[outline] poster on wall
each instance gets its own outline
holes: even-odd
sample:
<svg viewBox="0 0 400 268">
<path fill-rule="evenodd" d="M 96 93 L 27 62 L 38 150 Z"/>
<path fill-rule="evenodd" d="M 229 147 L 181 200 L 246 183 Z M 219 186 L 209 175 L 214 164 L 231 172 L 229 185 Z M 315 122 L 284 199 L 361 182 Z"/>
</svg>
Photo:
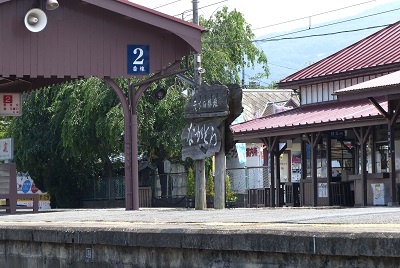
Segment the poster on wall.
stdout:
<svg viewBox="0 0 400 268">
<path fill-rule="evenodd" d="M 318 197 L 328 197 L 327 187 L 327 183 L 318 183 Z"/>
<path fill-rule="evenodd" d="M 301 152 L 299 151 L 292 151 L 292 182 L 299 182 L 301 177 Z"/>
</svg>

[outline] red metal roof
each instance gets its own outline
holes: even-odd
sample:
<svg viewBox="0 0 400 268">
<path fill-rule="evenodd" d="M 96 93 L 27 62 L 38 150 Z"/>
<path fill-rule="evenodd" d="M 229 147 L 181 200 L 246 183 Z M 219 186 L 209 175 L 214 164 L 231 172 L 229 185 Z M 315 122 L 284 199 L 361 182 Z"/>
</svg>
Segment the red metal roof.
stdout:
<svg viewBox="0 0 400 268">
<path fill-rule="evenodd" d="M 313 78 L 348 72 L 350 71 L 386 65 L 394 63 L 400 63 L 400 44 L 399 40 L 400 32 L 400 21 L 399 21 L 369 36 L 350 46 L 343 49 L 338 52 L 311 65 L 281 80 L 279 84 L 289 82 Z"/>
<path fill-rule="evenodd" d="M 269 132 L 287 129 L 289 128 L 296 129 L 298 133 L 302 132 L 298 128 L 305 127 L 309 127 L 318 124 L 318 125 L 326 123 L 344 124 L 347 122 L 364 121 L 364 124 L 368 124 L 366 119 L 371 118 L 385 119 L 383 117 L 374 106 L 366 99 L 358 99 L 360 100 L 344 101 L 339 102 L 337 101 L 328 102 L 322 105 L 306 105 L 276 114 L 238 124 L 232 125 L 231 128 L 235 137 L 257 132 Z M 387 110 L 387 101 L 382 97 L 376 99 L 383 109 Z M 268 137 L 272 135 L 264 135 Z"/>
<path fill-rule="evenodd" d="M 352 94 L 357 93 L 363 91 L 367 91 L 384 88 L 390 86 L 399 86 L 400 84 L 400 71 L 397 71 L 377 78 L 348 87 L 335 91 L 334 94 L 339 95 L 348 94 Z"/>
</svg>

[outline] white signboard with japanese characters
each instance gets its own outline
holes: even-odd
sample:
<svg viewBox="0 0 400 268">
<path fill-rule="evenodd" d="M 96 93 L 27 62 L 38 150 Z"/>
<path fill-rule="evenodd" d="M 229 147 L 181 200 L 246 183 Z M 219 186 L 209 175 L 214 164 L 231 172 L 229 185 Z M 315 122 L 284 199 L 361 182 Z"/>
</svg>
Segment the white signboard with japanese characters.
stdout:
<svg viewBox="0 0 400 268">
<path fill-rule="evenodd" d="M 14 156 L 14 152 L 13 154 L 14 148 L 13 140 L 12 138 L 9 138 L 5 139 L 0 139 L 0 160 L 12 160 Z"/>
<path fill-rule="evenodd" d="M 21 93 L 0 93 L 0 115 L 3 116 L 19 116 L 22 114 L 21 97 Z"/>
</svg>

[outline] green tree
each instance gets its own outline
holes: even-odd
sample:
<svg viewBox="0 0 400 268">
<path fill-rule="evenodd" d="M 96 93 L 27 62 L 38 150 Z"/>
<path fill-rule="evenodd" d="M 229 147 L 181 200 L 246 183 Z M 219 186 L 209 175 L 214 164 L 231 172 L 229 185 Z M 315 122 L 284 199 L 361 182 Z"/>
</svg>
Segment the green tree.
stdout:
<svg viewBox="0 0 400 268">
<path fill-rule="evenodd" d="M 225 186 L 226 195 L 225 197 L 227 202 L 233 202 L 237 200 L 237 196 L 235 194 L 232 190 L 230 178 L 228 174 L 226 175 Z"/>
<path fill-rule="evenodd" d="M 119 155 L 123 150 L 123 143 L 120 142 L 120 136 L 123 131 L 123 117 L 118 98 L 112 89 L 107 86 L 103 81 L 97 78 L 88 78 L 90 79 L 80 80 L 70 83 L 60 85 L 58 93 L 55 99 L 51 104 L 52 118 L 51 122 L 55 126 L 59 126 L 61 130 L 60 134 L 65 155 L 86 159 L 86 161 L 93 163 L 100 163 L 103 167 L 103 177 L 111 178 L 113 174 L 112 158 Z"/>
<path fill-rule="evenodd" d="M 228 13 L 228 8 L 226 7 L 219 11 L 211 18 L 207 20 L 200 16 L 200 24 L 210 31 L 207 33 L 203 34 L 202 43 L 202 66 L 207 71 L 203 75 L 203 81 L 211 84 L 217 81 L 224 84 L 233 83 L 240 83 L 239 75 L 243 67 L 254 68 L 256 63 L 261 65 L 263 72 L 257 75 L 257 78 L 268 77 L 269 73 L 267 62 L 267 58 L 264 52 L 256 47 L 253 42 L 255 35 L 251 30 L 251 26 L 245 20 L 242 13 L 235 10 Z"/>
<path fill-rule="evenodd" d="M 61 129 L 59 125 L 51 124 L 53 112 L 50 108 L 58 93 L 58 88 L 53 89 L 48 88 L 23 95 L 23 115 L 15 118 L 11 123 L 7 131 L 7 135 L 14 138 L 15 148 L 15 159 L 19 171 L 29 172 L 39 189 L 46 191 L 51 195 L 52 207 L 75 207 L 79 206 L 79 201 L 85 186 L 86 179 L 91 175 L 95 173 L 95 169 L 84 158 L 70 156 L 64 153 L 62 142 L 60 139 Z"/>
<path fill-rule="evenodd" d="M 210 197 L 214 197 L 214 179 L 212 170 L 210 170 L 209 173 L 209 175 L 207 179 L 206 190 L 206 195 Z"/>
<path fill-rule="evenodd" d="M 122 144 L 119 139 L 123 129 L 123 118 L 119 102 L 115 93 L 100 80 L 96 78 L 90 78 L 39 90 L 24 95 L 23 102 L 23 115 L 13 120 L 8 130 L 8 135 L 14 138 L 16 153 L 16 160 L 19 171 L 28 172 L 40 189 L 48 191 L 51 196 L 52 206 L 63 207 L 77 207 L 89 180 L 112 176 L 113 169 L 112 164 L 113 158 L 122 152 Z"/>
<path fill-rule="evenodd" d="M 190 167 L 188 170 L 188 174 L 186 186 L 186 195 L 189 196 L 194 196 L 195 194 L 195 178 L 193 169 Z"/>
</svg>

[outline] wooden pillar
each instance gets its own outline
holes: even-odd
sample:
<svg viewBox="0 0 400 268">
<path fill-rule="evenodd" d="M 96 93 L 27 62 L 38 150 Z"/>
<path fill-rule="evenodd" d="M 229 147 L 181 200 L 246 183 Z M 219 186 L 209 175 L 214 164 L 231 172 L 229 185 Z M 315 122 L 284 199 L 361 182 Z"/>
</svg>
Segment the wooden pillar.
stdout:
<svg viewBox="0 0 400 268">
<path fill-rule="evenodd" d="M 390 206 L 398 206 L 399 204 L 397 194 L 396 172 L 395 155 L 395 131 L 394 124 L 390 124 L 389 129 L 390 136 L 389 141 L 389 147 L 390 163 L 387 164 L 390 164 L 390 200 L 388 204 Z"/>
<path fill-rule="evenodd" d="M 281 168 L 280 163 L 279 144 L 278 142 L 277 145 L 275 148 L 275 152 L 276 168 L 276 188 L 275 186 L 276 192 L 276 206 L 278 207 L 282 206 L 281 201 L 280 203 L 281 198 L 280 185 Z"/>
<path fill-rule="evenodd" d="M 307 161 L 306 146 L 306 142 L 303 138 L 303 135 L 301 135 L 301 173 L 300 192 L 300 206 L 303 206 L 304 204 L 304 180 L 307 179 Z"/>
<path fill-rule="evenodd" d="M 221 139 L 221 150 L 215 154 L 215 164 L 216 170 L 215 168 L 214 195 L 214 208 L 217 209 L 224 209 L 225 207 L 225 189 L 226 171 L 226 167 L 225 144 L 225 139 Z M 225 127 L 223 123 L 222 125 L 219 129 L 221 136 L 221 137 L 225 137 Z"/>
<path fill-rule="evenodd" d="M 205 167 L 205 160 L 203 159 L 201 160 L 196 160 L 195 171 L 195 179 L 196 183 L 195 188 L 195 209 L 198 210 L 204 210 L 206 207 L 206 188 Z"/>
<path fill-rule="evenodd" d="M 270 189 L 270 207 L 276 207 L 275 196 L 276 198 L 275 191 L 276 186 L 275 181 L 275 153 L 277 145 L 277 142 L 278 138 L 276 137 L 270 137 L 264 142 L 267 144 L 269 152 L 270 164 L 270 172 L 271 176 Z"/>
<path fill-rule="evenodd" d="M 331 136 L 329 131 L 327 134 L 327 185 L 328 201 L 330 206 L 334 205 L 333 204 L 332 193 L 331 189 L 332 175 L 332 158 L 331 151 L 332 153 Z"/>
<path fill-rule="evenodd" d="M 317 132 L 319 133 L 312 133 L 308 135 L 306 134 L 305 136 L 311 148 L 311 173 L 312 189 L 313 193 L 312 206 L 317 206 L 318 204 L 318 188 L 317 167 L 317 146 L 319 141 L 321 137 L 321 132 Z"/>
<path fill-rule="evenodd" d="M 268 148 L 267 143 L 264 142 L 263 155 L 263 166 L 268 168 L 268 163 L 269 159 L 268 152 Z M 267 172 L 263 172 L 263 181 L 266 182 L 268 181 L 268 170 L 267 168 Z M 264 189 L 266 186 L 265 182 L 263 185 Z"/>
<path fill-rule="evenodd" d="M 315 133 L 311 133 L 311 141 L 310 139 L 311 145 L 311 170 L 312 184 L 313 196 L 313 200 L 312 204 L 315 208 L 318 204 L 318 192 L 317 163 L 317 152 L 316 137 Z"/>
<path fill-rule="evenodd" d="M 277 143 L 275 151 L 276 161 L 276 171 L 277 169 L 276 176 L 276 187 L 277 205 L 278 207 L 283 206 L 283 202 L 280 201 L 283 199 L 283 194 L 280 190 L 281 183 L 280 176 L 281 178 L 280 165 L 280 156 L 283 154 L 287 147 L 287 144 L 285 144 L 283 148 L 279 149 L 278 144 L 279 139 L 280 138 L 276 137 Z"/>
<path fill-rule="evenodd" d="M 396 174 L 395 163 L 395 126 L 396 122 L 400 114 L 400 101 L 397 96 L 393 97 L 389 96 L 388 105 L 388 112 L 386 112 L 374 98 L 370 97 L 368 99 L 383 116 L 384 116 L 388 123 L 388 141 L 390 149 L 389 154 L 391 159 L 390 163 L 390 200 L 388 204 L 390 206 L 398 206 L 399 202 L 397 192 Z"/>
<path fill-rule="evenodd" d="M 367 127 L 360 127 L 359 130 L 355 128 L 353 128 L 355 134 L 357 138 L 360 145 L 360 150 L 361 170 L 361 174 L 360 172 L 362 183 L 363 202 L 363 206 L 368 206 L 367 197 L 368 188 L 367 173 L 367 153 L 366 148 L 368 139 L 372 129 L 372 126 Z"/>
<path fill-rule="evenodd" d="M 377 173 L 376 164 L 376 145 L 375 147 L 376 139 L 376 133 L 375 128 L 374 126 L 371 132 L 372 137 L 371 135 L 372 140 L 371 142 L 372 146 L 371 151 L 371 157 L 372 169 L 372 173 Z"/>
<path fill-rule="evenodd" d="M 390 119 L 388 123 L 388 128 L 390 136 L 389 143 L 390 166 L 390 200 L 387 206 L 398 206 L 399 202 L 397 193 L 396 172 L 396 161 L 395 156 L 396 158 L 395 150 L 396 152 L 395 145 L 395 125 L 400 113 L 400 100 L 389 100 L 388 107 L 389 105 L 389 111 Z"/>
</svg>

